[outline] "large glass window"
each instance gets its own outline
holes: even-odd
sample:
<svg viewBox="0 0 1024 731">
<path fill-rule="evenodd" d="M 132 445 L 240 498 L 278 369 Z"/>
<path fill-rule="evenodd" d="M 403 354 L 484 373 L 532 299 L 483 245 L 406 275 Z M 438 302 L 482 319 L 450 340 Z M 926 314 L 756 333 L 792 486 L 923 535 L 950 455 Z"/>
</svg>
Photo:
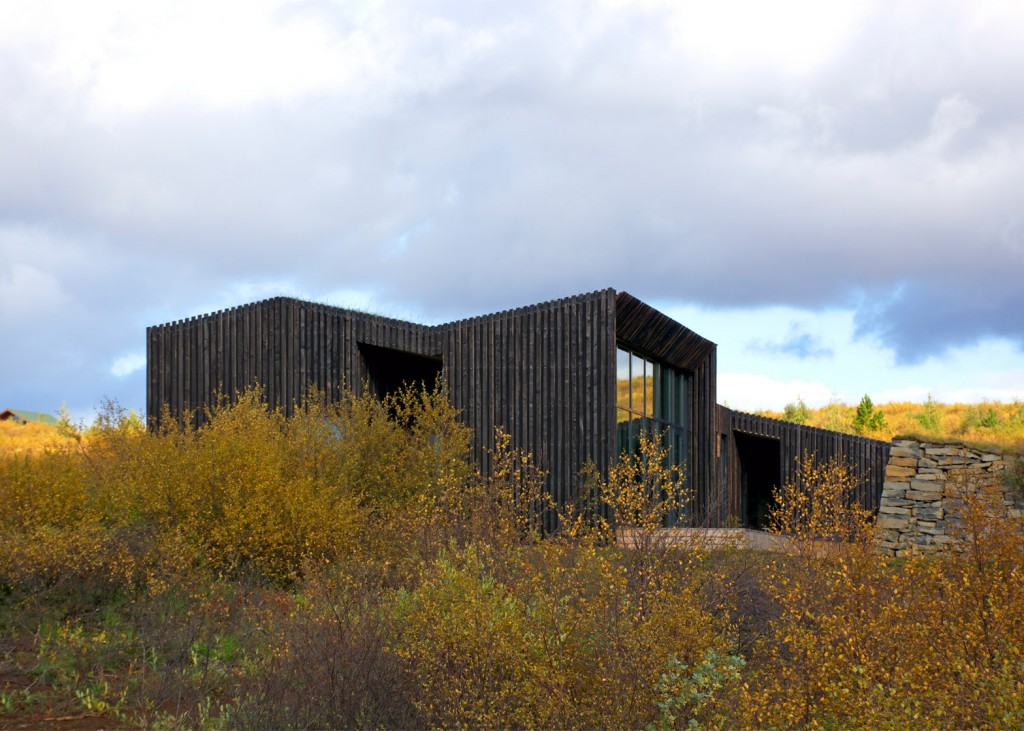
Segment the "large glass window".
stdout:
<svg viewBox="0 0 1024 731">
<path fill-rule="evenodd" d="M 664 434 L 671 462 L 684 465 L 687 455 L 688 410 L 687 406 L 688 378 L 687 373 L 621 348 L 617 350 L 617 452 L 637 450 L 639 434 L 645 430 Z"/>
</svg>

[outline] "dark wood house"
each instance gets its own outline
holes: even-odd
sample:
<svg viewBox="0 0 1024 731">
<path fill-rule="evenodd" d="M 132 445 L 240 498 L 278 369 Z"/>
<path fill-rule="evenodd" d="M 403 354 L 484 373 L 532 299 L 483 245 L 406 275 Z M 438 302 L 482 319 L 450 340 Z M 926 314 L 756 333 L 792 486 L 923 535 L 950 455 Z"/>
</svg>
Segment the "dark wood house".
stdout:
<svg viewBox="0 0 1024 731">
<path fill-rule="evenodd" d="M 878 508 L 888 444 L 734 412 L 716 404 L 716 345 L 629 294 L 605 290 L 440 325 L 428 326 L 287 298 L 277 298 L 150 328 L 147 332 L 147 410 L 152 428 L 159 427 L 164 404 L 173 418 L 192 411 L 198 421 L 220 394 L 232 395 L 259 382 L 270 405 L 289 413 L 313 385 L 331 400 L 347 388 L 385 393 L 406 381 L 432 382 L 442 375 L 453 403 L 475 435 L 474 457 L 486 472 L 496 426 L 500 426 L 548 472 L 549 489 L 557 500 L 567 500 L 575 491 L 581 470 L 590 461 L 604 471 L 644 428 L 664 430 L 674 459 L 683 464 L 697 496 L 697 514 L 714 526 L 732 520 L 756 527 L 772 487 L 788 477 L 797 456 L 810 449 L 820 457 L 842 456 L 864 477 L 860 498 L 867 507 Z"/>
</svg>

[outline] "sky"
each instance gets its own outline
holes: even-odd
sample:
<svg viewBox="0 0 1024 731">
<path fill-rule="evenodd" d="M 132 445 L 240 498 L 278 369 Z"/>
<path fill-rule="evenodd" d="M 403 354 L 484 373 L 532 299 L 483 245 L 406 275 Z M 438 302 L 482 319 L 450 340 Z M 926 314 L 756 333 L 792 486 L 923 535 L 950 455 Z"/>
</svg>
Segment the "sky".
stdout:
<svg viewBox="0 0 1024 731">
<path fill-rule="evenodd" d="M 719 345 L 719 399 L 736 409 L 778 409 L 800 397 L 810 406 L 860 400 L 1024 400 L 1024 5 L 1016 0 L 777 0 L 771 3 L 724 0 L 524 0 L 512 3 L 447 0 L 3 0 L 0 14 L 0 407 L 70 413 L 86 420 L 107 398 L 141 412 L 145 402 L 145 327 L 282 294 L 433 324 L 608 287 L 629 291 Z"/>
</svg>

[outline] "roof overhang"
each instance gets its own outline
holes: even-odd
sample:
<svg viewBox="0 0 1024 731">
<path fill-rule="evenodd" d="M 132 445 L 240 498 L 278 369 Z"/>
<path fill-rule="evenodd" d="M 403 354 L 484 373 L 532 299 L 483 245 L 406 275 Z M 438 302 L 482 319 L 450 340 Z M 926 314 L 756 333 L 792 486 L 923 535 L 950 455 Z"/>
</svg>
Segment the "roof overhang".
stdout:
<svg viewBox="0 0 1024 731">
<path fill-rule="evenodd" d="M 683 370 L 694 371 L 715 352 L 717 345 L 628 293 L 623 291 L 616 294 L 616 336 L 619 343 L 628 348 Z"/>
</svg>

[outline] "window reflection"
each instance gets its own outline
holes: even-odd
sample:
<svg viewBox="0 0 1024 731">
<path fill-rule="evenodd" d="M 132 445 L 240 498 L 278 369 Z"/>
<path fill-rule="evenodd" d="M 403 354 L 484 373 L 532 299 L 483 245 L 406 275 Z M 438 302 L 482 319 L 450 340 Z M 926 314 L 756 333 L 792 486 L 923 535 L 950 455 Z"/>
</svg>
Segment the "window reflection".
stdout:
<svg viewBox="0 0 1024 731">
<path fill-rule="evenodd" d="M 616 354 L 617 402 L 618 411 L 619 415 L 617 419 L 619 422 L 629 419 L 630 400 L 630 354 L 623 350 L 619 349 Z"/>
<path fill-rule="evenodd" d="M 680 463 L 686 462 L 688 415 L 688 390 L 689 378 L 684 372 L 621 348 L 616 352 L 616 407 L 617 439 L 619 451 L 635 451 L 641 430 L 652 430 L 662 432 L 673 461 Z"/>
</svg>

